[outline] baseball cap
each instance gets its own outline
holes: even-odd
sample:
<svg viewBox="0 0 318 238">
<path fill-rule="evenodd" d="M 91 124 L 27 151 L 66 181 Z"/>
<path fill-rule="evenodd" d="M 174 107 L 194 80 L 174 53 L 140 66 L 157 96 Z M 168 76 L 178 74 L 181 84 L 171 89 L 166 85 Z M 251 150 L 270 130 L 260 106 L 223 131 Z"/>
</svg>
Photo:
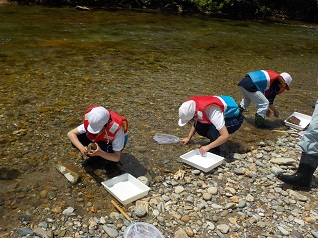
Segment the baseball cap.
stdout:
<svg viewBox="0 0 318 238">
<path fill-rule="evenodd" d="M 108 111 L 103 107 L 99 106 L 92 109 L 92 110 L 85 115 L 85 117 L 89 124 L 87 129 L 89 133 L 95 134 L 99 133 L 102 129 L 107 123 L 110 117 L 110 115 Z"/>
<path fill-rule="evenodd" d="M 290 90 L 290 86 L 292 79 L 290 75 L 288 73 L 284 72 L 280 74 L 281 76 L 284 80 L 286 84 L 286 90 Z"/>
<path fill-rule="evenodd" d="M 178 122 L 179 126 L 184 126 L 186 124 L 194 117 L 195 113 L 196 104 L 195 101 L 191 100 L 185 102 L 180 106 L 179 111 L 179 120 Z"/>
</svg>

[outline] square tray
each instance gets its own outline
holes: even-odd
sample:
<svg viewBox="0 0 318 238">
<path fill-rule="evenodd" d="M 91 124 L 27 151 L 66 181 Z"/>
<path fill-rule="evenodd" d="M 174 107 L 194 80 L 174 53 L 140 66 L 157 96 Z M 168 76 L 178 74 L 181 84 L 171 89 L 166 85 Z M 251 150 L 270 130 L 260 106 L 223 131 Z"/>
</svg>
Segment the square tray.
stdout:
<svg viewBox="0 0 318 238">
<path fill-rule="evenodd" d="M 219 156 L 215 154 L 208 152 L 203 156 L 200 155 L 199 149 L 195 149 L 187 153 L 180 156 L 180 157 L 184 163 L 188 164 L 196 168 L 202 170 L 200 171 L 208 172 L 218 166 L 222 164 L 224 157 Z"/>
<path fill-rule="evenodd" d="M 301 130 L 305 129 L 308 125 L 310 122 L 312 118 L 312 117 L 301 113 L 295 112 L 292 114 L 284 121 L 286 126 L 289 126 L 296 129 Z M 287 121 L 290 117 L 291 117 L 293 116 L 297 117 L 300 121 L 300 124 L 298 125 L 291 123 Z"/>
<path fill-rule="evenodd" d="M 108 180 L 104 181 L 101 183 L 106 189 L 109 193 L 124 205 L 125 205 L 141 198 L 147 195 L 150 188 L 137 179 L 131 175 L 127 173 L 121 175 Z"/>
</svg>

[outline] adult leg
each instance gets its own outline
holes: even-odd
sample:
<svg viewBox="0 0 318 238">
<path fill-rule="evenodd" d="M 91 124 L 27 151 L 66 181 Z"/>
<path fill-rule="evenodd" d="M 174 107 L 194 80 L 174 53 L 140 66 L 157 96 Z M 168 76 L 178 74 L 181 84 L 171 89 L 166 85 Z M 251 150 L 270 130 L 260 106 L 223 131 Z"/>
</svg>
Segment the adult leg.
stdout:
<svg viewBox="0 0 318 238">
<path fill-rule="evenodd" d="M 302 138 L 299 144 L 303 151 L 300 162 L 297 172 L 293 175 L 285 175 L 281 174 L 276 176 L 281 180 L 287 183 L 309 188 L 311 183 L 313 174 L 318 166 L 318 102 L 317 100 L 314 112 L 312 116 L 312 119 L 308 128 Z"/>
<path fill-rule="evenodd" d="M 280 174 L 276 177 L 282 181 L 286 183 L 302 187 L 309 188 L 311 183 L 313 174 L 315 171 L 318 165 L 318 157 L 303 152 L 300 161 L 299 166 L 296 173 L 292 175 L 288 175 Z"/>
</svg>

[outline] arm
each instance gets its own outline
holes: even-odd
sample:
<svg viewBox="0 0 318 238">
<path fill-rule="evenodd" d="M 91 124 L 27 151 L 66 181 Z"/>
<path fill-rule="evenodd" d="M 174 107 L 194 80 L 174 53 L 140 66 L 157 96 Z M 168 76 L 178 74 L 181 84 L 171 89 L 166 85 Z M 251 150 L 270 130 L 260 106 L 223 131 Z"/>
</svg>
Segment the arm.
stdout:
<svg viewBox="0 0 318 238">
<path fill-rule="evenodd" d="M 110 161 L 117 162 L 120 160 L 121 152 L 122 151 L 113 151 L 113 153 L 109 153 L 105 151 L 104 151 L 99 147 L 97 143 L 95 143 L 97 147 L 98 148 L 94 151 L 88 154 L 90 156 L 99 156 L 105 159 Z"/>
<path fill-rule="evenodd" d="M 97 147 L 97 149 L 91 153 L 89 153 L 89 156 L 99 156 L 105 159 L 110 161 L 117 162 L 120 160 L 121 156 L 121 152 L 124 147 L 124 145 L 125 137 L 123 128 L 120 128 L 118 132 L 117 132 L 113 141 L 112 142 L 113 153 L 108 153 L 108 152 L 103 150 L 99 147 L 97 143 L 95 143 Z"/>
<path fill-rule="evenodd" d="M 182 139 L 181 142 L 181 143 L 186 144 L 188 144 L 191 139 L 196 132 L 195 129 L 194 125 L 193 124 L 188 135 L 188 137 Z"/>
<path fill-rule="evenodd" d="M 73 129 L 67 133 L 67 135 L 72 144 L 78 148 L 83 155 L 86 155 L 87 153 L 87 147 L 82 145 L 80 141 L 79 141 L 77 136 L 80 134 L 77 128 L 75 128 Z"/>
<path fill-rule="evenodd" d="M 275 117 L 279 117 L 279 112 L 275 107 L 273 104 L 274 104 L 274 101 L 277 95 L 281 90 L 281 86 L 279 82 L 279 80 L 275 80 L 272 85 L 269 91 L 267 98 L 269 102 L 269 109 L 266 114 L 266 116 L 270 116 L 270 110 L 272 110 L 274 114 Z"/>
<path fill-rule="evenodd" d="M 230 137 L 230 136 L 227 129 L 225 125 L 219 130 L 220 135 L 216 140 L 205 146 L 200 147 L 200 154 L 202 155 L 209 151 L 211 149 L 221 145 L 227 141 Z"/>
<path fill-rule="evenodd" d="M 273 111 L 275 117 L 279 117 L 279 112 L 272 103 L 271 105 L 270 103 L 269 108 L 269 109 Z M 271 115 L 270 114 L 270 111 L 268 109 L 266 117 L 267 116 Z"/>
</svg>

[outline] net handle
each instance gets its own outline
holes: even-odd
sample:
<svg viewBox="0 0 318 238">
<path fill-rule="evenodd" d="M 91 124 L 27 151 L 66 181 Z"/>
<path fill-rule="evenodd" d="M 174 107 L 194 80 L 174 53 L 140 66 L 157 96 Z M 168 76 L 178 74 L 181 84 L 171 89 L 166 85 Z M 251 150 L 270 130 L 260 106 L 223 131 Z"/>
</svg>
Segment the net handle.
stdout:
<svg viewBox="0 0 318 238">
<path fill-rule="evenodd" d="M 115 201 L 111 200 L 111 202 L 116 208 L 117 209 L 118 209 L 123 216 L 129 221 L 130 221 L 130 218 L 121 208 Z"/>
</svg>

